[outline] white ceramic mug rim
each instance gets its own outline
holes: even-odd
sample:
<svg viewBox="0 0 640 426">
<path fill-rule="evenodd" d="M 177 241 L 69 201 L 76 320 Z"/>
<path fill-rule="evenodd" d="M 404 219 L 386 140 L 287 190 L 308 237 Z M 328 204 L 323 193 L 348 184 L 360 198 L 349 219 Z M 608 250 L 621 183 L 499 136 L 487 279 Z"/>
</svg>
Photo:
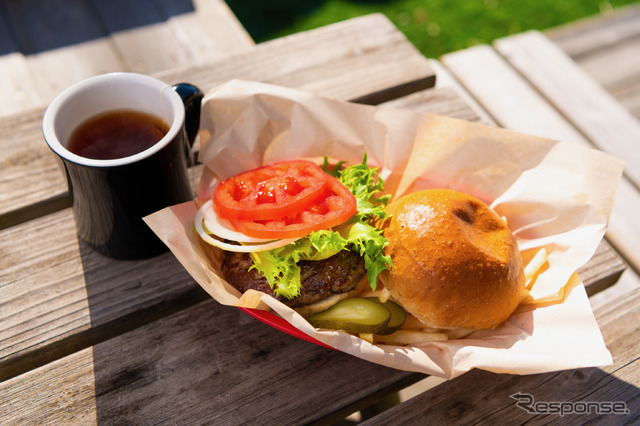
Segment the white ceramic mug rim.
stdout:
<svg viewBox="0 0 640 426">
<path fill-rule="evenodd" d="M 182 131 L 185 115 L 184 105 L 179 95 L 167 84 L 155 78 L 141 74 L 125 72 L 114 72 L 91 77 L 75 84 L 62 91 L 48 106 L 43 117 L 43 134 L 48 145 L 57 155 L 72 162 L 91 167 L 111 167 L 131 164 L 151 156 L 165 147 Z M 167 96 L 173 109 L 174 116 L 169 130 L 163 138 L 152 146 L 145 150 L 130 156 L 114 159 L 93 159 L 80 156 L 68 150 L 58 138 L 56 132 L 56 119 L 60 108 L 68 102 L 72 102 L 75 95 L 82 90 L 109 80 L 118 81 L 123 79 L 146 84 L 158 89 L 159 93 Z"/>
</svg>

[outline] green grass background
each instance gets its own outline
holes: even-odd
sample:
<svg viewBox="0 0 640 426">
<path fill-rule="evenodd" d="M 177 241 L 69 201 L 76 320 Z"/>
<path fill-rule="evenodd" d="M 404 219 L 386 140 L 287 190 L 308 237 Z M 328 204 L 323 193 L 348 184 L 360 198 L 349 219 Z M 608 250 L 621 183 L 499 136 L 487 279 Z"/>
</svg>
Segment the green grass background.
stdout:
<svg viewBox="0 0 640 426">
<path fill-rule="evenodd" d="M 325 0 L 226 0 L 229 6 L 256 42 L 260 42 L 370 13 L 380 12 L 387 16 L 426 57 L 437 58 L 443 54 L 478 44 L 489 43 L 498 38 L 532 29 L 544 30 L 586 17 L 609 12 L 639 0 L 477 0 Z"/>
</svg>

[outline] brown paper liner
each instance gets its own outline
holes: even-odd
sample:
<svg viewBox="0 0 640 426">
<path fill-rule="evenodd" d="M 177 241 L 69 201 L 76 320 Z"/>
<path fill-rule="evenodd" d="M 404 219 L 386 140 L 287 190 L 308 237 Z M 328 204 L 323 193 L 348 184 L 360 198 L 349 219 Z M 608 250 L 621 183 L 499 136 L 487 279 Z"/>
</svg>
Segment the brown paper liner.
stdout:
<svg viewBox="0 0 640 426">
<path fill-rule="evenodd" d="M 608 364 L 612 362 L 592 313 L 584 287 L 575 271 L 590 259 L 604 235 L 623 167 L 621 161 L 607 154 L 567 142 L 552 140 L 450 118 L 411 111 L 359 105 L 320 97 L 305 92 L 259 83 L 233 80 L 211 91 L 203 101 L 200 160 L 205 166 L 200 183 L 198 199 L 154 213 L 145 220 L 199 284 L 221 304 L 272 310 L 297 330 L 327 345 L 367 360 L 391 367 L 451 378 L 475 368 L 504 373 L 527 374 Z M 294 311 L 271 297 L 258 293 L 241 295 L 224 280 L 220 272 L 220 252 L 201 241 L 193 228 L 193 217 L 199 203 L 207 199 L 217 181 L 260 165 L 291 158 L 320 158 L 327 156 L 353 163 L 360 162 L 366 151 L 370 165 L 379 167 L 386 182 L 385 189 L 395 196 L 427 188 L 451 188 L 469 193 L 488 203 L 499 214 L 505 217 L 525 257 L 530 257 L 542 247 L 548 251 L 547 263 L 531 283 L 530 294 L 509 319 L 496 329 L 476 331 L 461 339 L 429 342 L 406 347 L 371 343 L 343 332 L 316 330 Z"/>
</svg>

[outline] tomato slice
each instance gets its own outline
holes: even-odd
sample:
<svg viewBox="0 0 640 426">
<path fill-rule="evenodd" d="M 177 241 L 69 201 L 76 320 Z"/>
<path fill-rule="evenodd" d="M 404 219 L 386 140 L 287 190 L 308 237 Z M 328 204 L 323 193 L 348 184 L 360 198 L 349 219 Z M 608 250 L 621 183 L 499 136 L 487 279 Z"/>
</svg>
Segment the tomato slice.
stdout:
<svg viewBox="0 0 640 426">
<path fill-rule="evenodd" d="M 268 220 L 238 220 L 232 221 L 233 226 L 239 231 L 248 236 L 259 238 L 296 238 L 303 237 L 314 231 L 331 228 L 343 223 L 357 212 L 357 202 L 351 191 L 335 178 L 327 175 L 327 187 L 322 197 L 314 203 L 303 210 L 289 214 L 278 219 Z"/>
<path fill-rule="evenodd" d="M 214 209 L 217 215 L 228 220 L 268 220 L 281 218 L 292 211 L 300 211 L 314 203 L 325 194 L 328 178 L 327 174 L 315 163 L 303 160 L 293 160 L 280 162 L 265 166 L 245 172 L 221 182 L 216 189 L 214 196 Z"/>
</svg>

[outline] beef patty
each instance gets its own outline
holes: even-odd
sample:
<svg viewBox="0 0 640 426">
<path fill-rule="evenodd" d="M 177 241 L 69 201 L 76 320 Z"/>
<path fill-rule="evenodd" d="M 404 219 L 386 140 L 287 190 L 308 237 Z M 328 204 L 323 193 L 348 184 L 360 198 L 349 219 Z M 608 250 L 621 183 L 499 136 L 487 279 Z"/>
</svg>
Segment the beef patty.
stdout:
<svg viewBox="0 0 640 426">
<path fill-rule="evenodd" d="M 298 261 L 301 271 L 301 294 L 293 299 L 288 299 L 281 297 L 275 297 L 290 307 L 300 307 L 320 301 L 332 295 L 345 293 L 355 289 L 358 283 L 366 275 L 364 260 L 361 256 L 354 252 L 344 250 L 331 257 L 320 261 Z M 222 267 L 222 271 L 226 280 L 235 288 L 242 293 L 249 289 L 253 289 L 275 296 L 266 279 L 260 272 L 255 269 L 248 270 L 254 264 L 251 256 L 247 253 L 225 252 Z"/>
</svg>

